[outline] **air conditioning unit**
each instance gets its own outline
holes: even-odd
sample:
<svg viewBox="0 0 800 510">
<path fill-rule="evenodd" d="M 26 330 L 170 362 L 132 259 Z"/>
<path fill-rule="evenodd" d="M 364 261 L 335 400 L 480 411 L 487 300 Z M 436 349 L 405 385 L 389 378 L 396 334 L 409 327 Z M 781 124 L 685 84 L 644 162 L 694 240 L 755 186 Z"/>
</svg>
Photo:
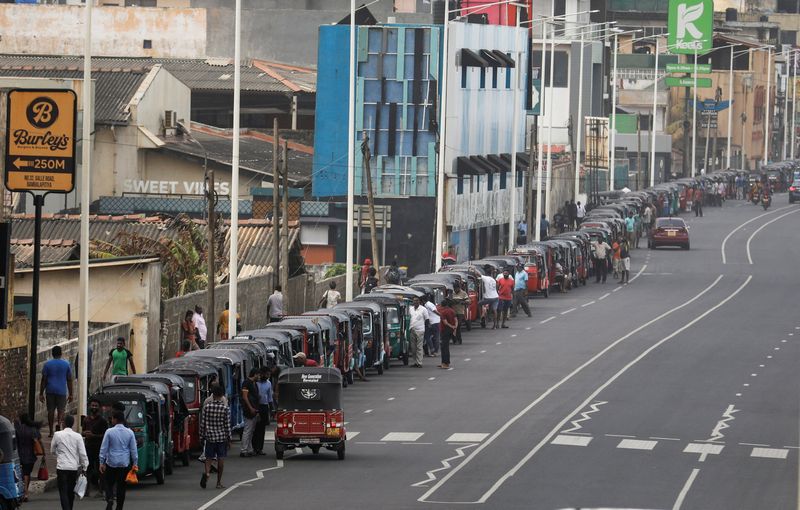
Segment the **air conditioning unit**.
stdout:
<svg viewBox="0 0 800 510">
<path fill-rule="evenodd" d="M 175 111 L 169 110 L 164 111 L 164 129 L 175 129 L 177 126 L 177 115 Z"/>
</svg>

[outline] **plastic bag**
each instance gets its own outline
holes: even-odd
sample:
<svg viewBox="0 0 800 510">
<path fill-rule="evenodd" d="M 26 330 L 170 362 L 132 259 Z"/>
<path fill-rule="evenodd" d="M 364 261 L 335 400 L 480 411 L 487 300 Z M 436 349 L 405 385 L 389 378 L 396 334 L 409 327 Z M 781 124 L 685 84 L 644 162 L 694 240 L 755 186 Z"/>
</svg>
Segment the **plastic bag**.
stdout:
<svg viewBox="0 0 800 510">
<path fill-rule="evenodd" d="M 131 469 L 128 473 L 125 480 L 126 483 L 131 485 L 138 484 L 138 478 L 135 470 Z"/>
<path fill-rule="evenodd" d="M 75 493 L 81 500 L 84 496 L 87 488 L 88 482 L 86 477 L 82 472 L 77 478 L 74 490 Z"/>
<path fill-rule="evenodd" d="M 43 457 L 41 461 L 40 467 L 37 474 L 37 479 L 40 481 L 47 481 L 49 478 L 49 473 L 46 465 L 46 461 L 44 457 Z"/>
</svg>

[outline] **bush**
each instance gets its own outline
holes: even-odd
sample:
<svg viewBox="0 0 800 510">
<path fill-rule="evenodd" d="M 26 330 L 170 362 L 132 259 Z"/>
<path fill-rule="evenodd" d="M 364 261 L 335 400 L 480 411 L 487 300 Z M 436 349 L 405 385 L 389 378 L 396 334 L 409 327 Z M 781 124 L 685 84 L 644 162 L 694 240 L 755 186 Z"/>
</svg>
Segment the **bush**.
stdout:
<svg viewBox="0 0 800 510">
<path fill-rule="evenodd" d="M 324 279 L 330 278 L 345 274 L 346 270 L 345 264 L 337 263 L 330 266 L 327 270 L 324 275 Z M 354 273 L 357 274 L 360 272 L 360 266 L 354 264 L 353 269 Z"/>
</svg>

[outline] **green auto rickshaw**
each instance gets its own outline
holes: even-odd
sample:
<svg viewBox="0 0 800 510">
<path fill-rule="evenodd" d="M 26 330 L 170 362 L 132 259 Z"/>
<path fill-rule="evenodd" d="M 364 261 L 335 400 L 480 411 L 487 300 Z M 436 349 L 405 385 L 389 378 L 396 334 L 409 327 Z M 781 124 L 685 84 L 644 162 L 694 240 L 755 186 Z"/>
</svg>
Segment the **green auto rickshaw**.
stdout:
<svg viewBox="0 0 800 510">
<path fill-rule="evenodd" d="M 386 346 L 386 354 L 383 362 L 385 370 L 389 368 L 390 359 L 398 359 L 406 366 L 409 361 L 409 348 L 407 312 L 408 306 L 406 300 L 393 294 L 373 292 L 357 296 L 354 301 L 370 301 L 379 305 L 382 309 L 385 332 L 383 337 L 387 339 Z"/>
</svg>

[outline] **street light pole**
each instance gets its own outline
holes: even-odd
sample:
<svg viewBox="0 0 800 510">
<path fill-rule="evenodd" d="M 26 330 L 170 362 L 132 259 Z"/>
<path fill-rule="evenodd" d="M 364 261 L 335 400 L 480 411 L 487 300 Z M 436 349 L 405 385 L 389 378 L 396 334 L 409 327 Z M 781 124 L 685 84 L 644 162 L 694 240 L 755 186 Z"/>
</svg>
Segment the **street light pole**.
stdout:
<svg viewBox="0 0 800 510">
<path fill-rule="evenodd" d="M 784 75 L 786 77 L 784 89 L 784 104 L 782 128 L 783 132 L 782 157 L 782 160 L 786 160 L 787 156 L 788 134 L 789 123 L 787 118 L 788 112 L 789 79 L 788 64 L 790 53 L 787 51 L 786 58 L 786 66 Z"/>
<path fill-rule="evenodd" d="M 609 190 L 613 191 L 615 187 L 614 179 L 615 175 L 615 150 L 616 128 L 616 117 L 615 113 L 617 96 L 617 66 L 618 44 L 618 34 L 615 34 L 613 43 L 614 47 L 613 65 L 612 102 L 610 112 L 610 133 L 609 156 Z"/>
<path fill-rule="evenodd" d="M 550 30 L 550 40 L 551 52 L 549 64 L 549 74 L 548 78 L 550 93 L 550 107 L 547 112 L 548 132 L 547 167 L 545 190 L 545 212 L 547 212 L 551 205 L 551 185 L 553 172 L 552 155 L 552 136 L 553 118 L 554 92 L 554 84 L 553 80 L 554 70 L 555 44 L 555 25 Z"/>
<path fill-rule="evenodd" d="M 771 80 L 772 72 L 771 65 L 772 47 L 768 48 L 767 69 L 768 76 L 767 77 L 767 86 L 765 100 L 766 103 L 765 110 L 764 126 L 765 124 L 764 147 L 763 163 L 765 166 L 768 162 L 769 156 L 768 152 L 769 148 L 769 144 L 770 128 L 769 124 L 770 112 L 770 98 Z"/>
<path fill-rule="evenodd" d="M 355 44 L 356 40 L 356 26 L 355 22 L 356 0 L 351 0 L 350 13 L 350 44 L 348 114 L 347 183 L 347 209 L 346 244 L 345 299 L 350 302 L 353 298 L 354 277 L 353 272 L 353 245 L 354 241 L 353 228 L 354 206 L 354 177 L 355 115 L 354 106 L 355 98 L 356 56 Z"/>
<path fill-rule="evenodd" d="M 728 122 L 727 131 L 726 165 L 727 169 L 731 169 L 731 146 L 732 130 L 733 108 L 733 78 L 734 56 L 734 45 L 730 49 L 730 54 L 729 81 L 728 85 L 729 89 Z"/>
<path fill-rule="evenodd" d="M 234 71 L 233 122 L 232 172 L 231 181 L 231 211 L 229 273 L 229 305 L 228 338 L 233 338 L 236 334 L 238 308 L 237 304 L 238 288 L 238 233 L 239 165 L 240 131 L 241 54 L 241 0 L 236 0 L 235 7 Z"/>
<path fill-rule="evenodd" d="M 509 227 L 508 250 L 513 250 L 515 246 L 515 220 L 517 205 L 517 192 L 516 188 L 517 176 L 517 165 L 519 110 L 518 104 L 519 100 L 519 92 L 522 63 L 519 40 L 520 24 L 520 16 L 519 7 L 515 8 L 516 16 L 516 31 L 514 36 L 517 65 L 515 69 L 513 84 L 514 85 L 513 98 L 513 111 L 511 169 L 511 182 L 507 187 L 510 194 Z M 511 68 L 507 68 L 505 72 L 511 72 Z"/>
<path fill-rule="evenodd" d="M 659 52 L 659 38 L 656 36 L 655 43 L 655 57 L 654 80 L 653 104 L 651 126 L 651 144 L 650 167 L 650 175 L 649 184 L 651 188 L 655 183 L 655 150 L 656 146 L 655 133 L 655 126 L 657 111 L 657 104 L 658 82 L 659 78 L 658 74 Z"/>
<path fill-rule="evenodd" d="M 579 195 L 581 150 L 582 130 L 584 121 L 583 110 L 583 93 L 584 59 L 585 48 L 584 47 L 584 31 L 582 30 L 580 36 L 580 41 L 579 46 L 580 50 L 579 69 L 578 92 L 578 118 L 575 123 L 576 141 L 576 151 L 574 173 L 574 192 L 573 196 L 576 201 Z"/>
<path fill-rule="evenodd" d="M 793 77 L 792 80 L 792 109 L 791 132 L 791 147 L 790 151 L 791 159 L 793 160 L 795 156 L 795 136 L 796 102 L 796 94 L 797 62 L 796 62 L 798 54 L 795 53 L 792 60 L 792 73 Z"/>
<path fill-rule="evenodd" d="M 693 78 L 694 82 L 693 87 L 692 119 L 692 144 L 691 155 L 692 159 L 691 166 L 691 177 L 696 177 L 696 140 L 698 131 L 696 125 L 697 99 L 697 50 L 695 47 L 694 56 L 694 69 Z"/>
<path fill-rule="evenodd" d="M 543 149 L 543 137 L 540 132 L 537 135 L 539 143 L 538 152 L 537 170 L 536 201 L 536 210 L 535 219 L 536 225 L 529 225 L 529 228 L 535 228 L 535 239 L 537 242 L 541 240 L 540 229 L 542 209 L 541 191 L 542 183 Z M 546 93 L 544 85 L 545 81 L 545 62 L 547 42 L 546 41 L 546 35 L 548 28 L 548 24 L 543 24 L 541 60 L 540 69 L 540 110 L 539 117 L 541 118 L 545 108 L 551 107 L 546 104 Z"/>
<path fill-rule="evenodd" d="M 449 18 L 450 14 L 449 1 L 445 1 L 445 16 L 443 22 L 442 74 L 441 79 L 442 93 L 441 91 L 440 110 L 438 164 L 436 221 L 434 256 L 436 272 L 441 268 L 442 263 L 440 254 L 443 248 L 445 231 L 444 219 L 445 189 L 444 183 L 446 174 L 446 136 L 447 118 L 446 114 L 449 65 Z"/>
</svg>

